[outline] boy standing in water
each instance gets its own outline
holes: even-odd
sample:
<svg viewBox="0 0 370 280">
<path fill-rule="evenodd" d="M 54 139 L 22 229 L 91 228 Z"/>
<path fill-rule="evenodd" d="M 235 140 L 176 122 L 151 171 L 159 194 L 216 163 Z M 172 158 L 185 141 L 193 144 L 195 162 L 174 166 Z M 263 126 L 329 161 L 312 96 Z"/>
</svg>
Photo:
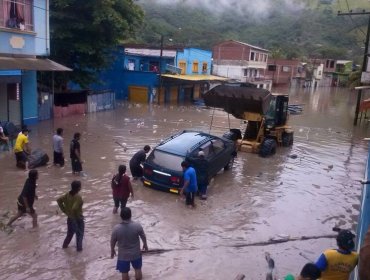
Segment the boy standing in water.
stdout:
<svg viewBox="0 0 370 280">
<path fill-rule="evenodd" d="M 70 155 L 72 167 L 72 173 L 75 174 L 80 174 L 80 173 L 82 170 L 82 162 L 81 157 L 80 144 L 79 142 L 81 134 L 77 132 L 77 133 L 74 134 L 74 137 L 70 144 Z"/>
<path fill-rule="evenodd" d="M 73 181 L 71 184 L 71 189 L 69 192 L 58 198 L 57 202 L 62 212 L 67 215 L 67 235 L 63 243 L 63 248 L 67 248 L 72 239 L 74 234 L 76 234 L 77 251 L 82 251 L 82 244 L 84 232 L 84 219 L 82 209 L 83 202 L 82 198 L 79 194 L 81 187 L 81 181 Z"/>
<path fill-rule="evenodd" d="M 53 137 L 53 142 L 54 160 L 54 165 L 58 165 L 61 167 L 63 167 L 65 162 L 64 160 L 63 145 L 63 139 L 62 134 L 63 136 L 63 130 L 62 128 L 58 128 L 55 135 Z"/>
<path fill-rule="evenodd" d="M 20 217 L 27 213 L 32 217 L 33 221 L 33 226 L 34 228 L 38 226 L 37 221 L 37 215 L 35 209 L 33 208 L 34 200 L 38 198 L 36 194 L 36 189 L 37 185 L 36 182 L 38 178 L 38 171 L 34 169 L 33 169 L 29 171 L 29 173 L 28 178 L 25 183 L 22 191 L 18 198 L 17 203 L 18 211 L 16 215 L 11 218 L 7 224 L 7 226 L 11 226 L 13 222 L 19 218 Z"/>
</svg>

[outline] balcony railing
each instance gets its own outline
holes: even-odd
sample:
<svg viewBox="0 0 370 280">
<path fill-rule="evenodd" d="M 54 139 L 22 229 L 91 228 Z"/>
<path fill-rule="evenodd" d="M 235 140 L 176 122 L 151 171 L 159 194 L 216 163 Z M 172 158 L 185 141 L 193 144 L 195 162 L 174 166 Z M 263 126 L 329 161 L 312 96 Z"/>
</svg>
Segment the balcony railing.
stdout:
<svg viewBox="0 0 370 280">
<path fill-rule="evenodd" d="M 165 67 L 166 72 L 169 72 L 173 74 L 181 74 L 182 70 L 182 69 L 175 66 L 174 65 L 166 64 L 166 69 Z"/>
</svg>

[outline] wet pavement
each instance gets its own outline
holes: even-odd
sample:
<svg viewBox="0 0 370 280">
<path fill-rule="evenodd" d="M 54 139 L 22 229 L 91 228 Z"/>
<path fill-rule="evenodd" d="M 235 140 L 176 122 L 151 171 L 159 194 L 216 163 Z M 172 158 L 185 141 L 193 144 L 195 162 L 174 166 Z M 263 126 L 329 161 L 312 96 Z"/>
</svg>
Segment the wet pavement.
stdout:
<svg viewBox="0 0 370 280">
<path fill-rule="evenodd" d="M 298 273 L 307 260 L 315 260 L 324 249 L 335 245 L 335 239 L 323 238 L 289 242 L 264 246 L 247 246 L 252 243 L 267 241 L 271 238 L 279 239 L 334 234 L 331 230 L 334 225 L 355 229 L 360 206 L 361 184 L 357 181 L 363 179 L 368 145 L 362 139 L 368 136 L 369 125 L 365 122 L 354 128 L 352 124 L 356 99 L 355 92 L 338 89 L 331 90 L 325 88 L 317 91 L 291 90 L 290 104 L 304 104 L 303 114 L 290 116 L 290 123 L 295 130 L 293 148 L 279 148 L 276 155 L 270 158 L 261 158 L 256 154 L 239 153 L 232 170 L 219 173 L 210 184 L 208 201 L 197 200 L 197 209 L 188 210 L 179 196 L 150 189 L 134 181 L 135 200 L 127 202 L 133 213 L 133 219 L 140 222 L 146 232 L 150 249 L 168 249 L 160 254 L 143 255 L 143 272 L 145 279 L 233 279 L 239 272 L 247 275 L 246 279 L 265 279 L 267 264 L 264 258 L 266 252 L 270 253 L 276 264 L 278 275 L 282 277 L 288 273 Z M 31 230 L 31 217 L 24 217 L 14 223 L 12 232 L 0 231 L 0 279 L 120 279 L 119 273 L 115 271 L 116 259 L 110 259 L 109 241 L 112 227 L 120 221 L 119 215 L 112 215 L 113 202 L 111 196 L 110 181 L 119 164 L 127 164 L 132 155 L 146 144 L 153 146 L 174 132 L 184 129 L 194 129 L 208 132 L 213 110 L 192 106 L 168 106 L 128 104 L 121 104 L 116 110 L 41 122 L 32 128 L 30 138 L 33 148 L 42 147 L 52 158 L 51 139 L 54 129 L 63 126 L 66 151 L 74 132 L 82 132 L 81 147 L 86 177 L 72 176 L 68 152 L 66 167 L 62 169 L 52 166 L 39 168 L 38 193 L 40 199 L 34 203 L 39 217 L 39 229 Z M 55 199 L 69 189 L 70 181 L 81 178 L 86 227 L 83 253 L 76 253 L 74 239 L 67 250 L 61 249 L 66 229 L 66 217 L 59 212 Z M 15 160 L 12 153 L 2 153 L 0 157 L 0 222 L 5 224 L 9 215 L 16 212 L 16 200 L 21 190 L 27 174 L 15 168 Z M 215 124 L 228 127 L 227 115 L 216 110 Z M 242 125 L 239 120 L 231 119 L 231 127 L 238 127 Z M 211 131 L 217 135 L 223 134 L 224 129 L 218 128 Z"/>
</svg>

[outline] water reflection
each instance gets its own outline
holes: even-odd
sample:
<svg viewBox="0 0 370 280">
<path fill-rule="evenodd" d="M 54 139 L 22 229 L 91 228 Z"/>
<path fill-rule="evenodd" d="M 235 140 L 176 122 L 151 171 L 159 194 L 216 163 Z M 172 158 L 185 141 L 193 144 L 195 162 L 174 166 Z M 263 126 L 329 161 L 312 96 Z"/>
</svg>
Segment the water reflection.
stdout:
<svg viewBox="0 0 370 280">
<path fill-rule="evenodd" d="M 281 273 L 297 271 L 307 260 L 298 253 L 304 251 L 305 256 L 314 260 L 325 247 L 336 245 L 334 241 L 329 239 L 310 240 L 263 247 L 233 247 L 242 244 L 263 241 L 279 235 L 286 236 L 318 235 L 331 234 L 331 226 L 338 225 L 349 228 L 355 226 L 358 209 L 361 186 L 356 180 L 363 177 L 367 146 L 361 139 L 367 135 L 368 128 L 365 123 L 356 128 L 352 127 L 354 108 L 356 100 L 355 93 L 340 89 L 312 91 L 293 89 L 290 94 L 292 104 L 304 104 L 304 114 L 290 116 L 290 122 L 295 131 L 293 148 L 279 148 L 275 156 L 266 159 L 254 154 L 239 153 L 233 169 L 219 174 L 211 181 L 208 201 L 197 201 L 199 207 L 194 211 L 188 211 L 178 196 L 152 190 L 134 182 L 135 200 L 127 202 L 132 209 L 134 219 L 142 223 L 146 231 L 150 248 L 163 248 L 173 250 L 162 254 L 144 256 L 143 272 L 146 279 L 231 279 L 238 273 L 244 273 L 251 279 L 263 279 L 266 271 L 264 252 L 269 251 L 274 258 Z M 60 248 L 65 232 L 65 217 L 60 214 L 55 203 L 57 197 L 68 190 L 70 182 L 76 178 L 71 174 L 69 161 L 64 169 L 49 167 L 40 168 L 39 191 L 40 198 L 35 205 L 40 216 L 40 227 L 36 233 L 29 233 L 29 219 L 25 217 L 15 223 L 14 231 L 10 235 L 0 231 L 0 275 L 6 279 L 116 279 L 120 276 L 114 270 L 115 260 L 109 259 L 109 240 L 112 227 L 121 220 L 111 213 L 112 205 L 110 181 L 119 164 L 127 164 L 132 155 L 146 144 L 154 146 L 162 139 L 182 129 L 194 129 L 208 132 L 213 110 L 192 106 L 121 104 L 116 110 L 43 122 L 33 128 L 30 137 L 33 147 L 43 147 L 51 156 L 51 136 L 56 127 L 63 127 L 66 148 L 74 132 L 82 132 L 81 149 L 87 177 L 81 179 L 83 183 L 82 195 L 85 201 L 86 235 L 84 250 L 79 256 L 74 249 L 64 251 Z M 15 169 L 13 155 L 9 153 L 1 155 L 0 162 L 1 175 L 0 186 L 0 214 L 15 210 L 15 201 L 26 177 L 25 173 Z M 227 115 L 216 110 L 217 125 L 228 127 Z M 231 119 L 231 128 L 244 126 L 239 120 Z M 225 128 L 214 128 L 211 133 L 222 135 Z"/>
</svg>

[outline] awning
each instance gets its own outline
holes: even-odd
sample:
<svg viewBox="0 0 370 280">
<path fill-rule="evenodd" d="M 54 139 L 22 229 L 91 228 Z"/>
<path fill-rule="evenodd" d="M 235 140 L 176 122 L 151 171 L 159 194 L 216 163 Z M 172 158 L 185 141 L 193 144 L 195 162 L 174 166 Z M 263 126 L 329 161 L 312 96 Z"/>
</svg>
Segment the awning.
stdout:
<svg viewBox="0 0 370 280">
<path fill-rule="evenodd" d="M 71 71 L 73 70 L 53 61 L 48 59 L 36 58 L 26 58 L 4 57 L 0 57 L 0 70 L 25 70 L 48 71 Z"/>
<path fill-rule="evenodd" d="M 213 75 L 180 75 L 166 74 L 162 74 L 162 77 L 166 78 L 170 78 L 175 79 L 187 81 L 225 81 L 229 80 L 229 78 L 221 77 Z"/>
</svg>

